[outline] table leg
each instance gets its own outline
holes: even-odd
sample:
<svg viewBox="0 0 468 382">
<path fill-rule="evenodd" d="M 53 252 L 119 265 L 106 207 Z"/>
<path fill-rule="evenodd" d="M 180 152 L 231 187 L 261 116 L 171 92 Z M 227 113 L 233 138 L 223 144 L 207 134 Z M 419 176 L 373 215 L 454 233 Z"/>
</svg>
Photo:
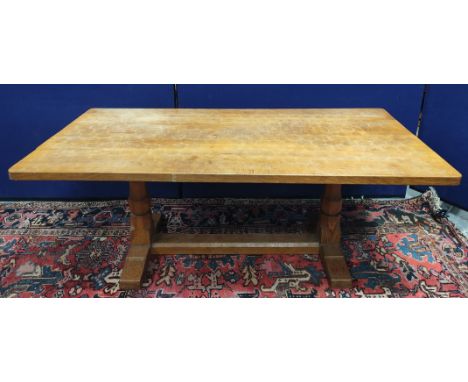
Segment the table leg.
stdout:
<svg viewBox="0 0 468 382">
<path fill-rule="evenodd" d="M 130 224 L 130 247 L 125 262 L 120 280 L 120 289 L 139 289 L 150 251 L 152 242 L 153 228 L 153 219 L 151 213 L 150 196 L 149 198 L 145 182 L 130 182 L 129 187 L 129 198 L 128 200 L 131 213 Z"/>
<path fill-rule="evenodd" d="M 319 230 L 320 234 L 320 253 L 331 288 L 346 288 L 351 287 L 351 277 L 341 249 L 341 228 L 340 223 L 342 206 L 341 185 L 325 185 L 324 191 L 321 202 Z"/>
</svg>

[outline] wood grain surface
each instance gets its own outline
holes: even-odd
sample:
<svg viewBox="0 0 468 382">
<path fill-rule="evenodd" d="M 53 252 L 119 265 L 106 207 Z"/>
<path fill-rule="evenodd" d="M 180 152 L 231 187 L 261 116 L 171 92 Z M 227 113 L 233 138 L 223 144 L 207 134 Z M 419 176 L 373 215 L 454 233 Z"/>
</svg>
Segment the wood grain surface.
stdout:
<svg viewBox="0 0 468 382">
<path fill-rule="evenodd" d="M 20 180 L 72 180 L 198 182 L 294 183 L 313 184 L 401 184 L 424 185 L 458 185 L 462 176 L 452 167 L 383 109 L 90 109 L 15 165 L 9 169 L 10 178 Z"/>
<path fill-rule="evenodd" d="M 252 255 L 275 254 L 319 254 L 319 243 L 317 235 L 313 233 L 287 233 L 267 234 L 255 233 L 249 234 L 245 233 L 241 234 L 188 234 L 166 233 L 160 233 L 155 236 L 152 246 L 151 253 L 164 255 L 171 254 L 244 254 Z"/>
</svg>

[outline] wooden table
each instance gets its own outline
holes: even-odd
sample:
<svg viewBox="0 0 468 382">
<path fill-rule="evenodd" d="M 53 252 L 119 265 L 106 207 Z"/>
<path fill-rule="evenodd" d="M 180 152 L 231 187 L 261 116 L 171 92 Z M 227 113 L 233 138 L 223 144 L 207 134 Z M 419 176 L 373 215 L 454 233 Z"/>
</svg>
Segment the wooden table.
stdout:
<svg viewBox="0 0 468 382">
<path fill-rule="evenodd" d="M 90 109 L 11 168 L 9 173 L 12 180 L 38 180 L 125 181 L 130 183 L 129 202 L 131 213 L 131 243 L 120 281 L 121 289 L 139 288 L 149 254 L 320 254 L 332 287 L 351 287 L 351 279 L 340 245 L 341 184 L 425 185 L 459 185 L 462 175 L 452 167 L 383 109 L 99 109 Z M 256 234 L 208 235 L 166 234 L 156 231 L 161 216 L 151 214 L 150 201 L 145 182 L 216 182 L 324 184 L 318 229 L 309 233 L 297 234 Z"/>
</svg>

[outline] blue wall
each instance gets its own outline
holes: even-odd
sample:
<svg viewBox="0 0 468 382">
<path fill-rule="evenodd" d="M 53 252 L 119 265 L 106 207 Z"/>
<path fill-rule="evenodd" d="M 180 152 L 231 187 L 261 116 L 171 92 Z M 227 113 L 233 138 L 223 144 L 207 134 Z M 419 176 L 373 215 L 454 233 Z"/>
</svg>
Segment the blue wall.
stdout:
<svg viewBox="0 0 468 382">
<path fill-rule="evenodd" d="M 100 198 L 125 197 L 129 191 L 127 183 L 95 182 L 36 182 L 12 181 L 8 179 L 8 168 L 89 108 L 94 107 L 174 107 L 173 85 L 0 85 L 0 199 L 39 198 Z M 178 184 L 159 184 L 152 186 L 152 194 L 173 197 L 178 196 Z"/>
<path fill-rule="evenodd" d="M 416 131 L 424 87 L 423 85 L 177 85 L 178 93 L 179 107 L 184 108 L 302 108 L 315 107 L 319 108 L 362 107 L 382 107 L 386 109 L 405 126 L 412 131 Z M 183 195 L 189 197 L 213 196 L 276 197 L 318 197 L 321 193 L 321 187 L 306 185 L 237 185 L 215 184 L 207 186 L 206 184 L 183 184 Z M 398 196 L 403 197 L 405 193 L 405 187 L 395 186 L 344 186 L 344 193 L 349 196 Z"/>
<path fill-rule="evenodd" d="M 419 135 L 421 139 L 437 152 L 453 166 L 462 173 L 462 182 L 460 186 L 456 187 L 436 187 L 440 197 L 444 200 L 468 210 L 468 183 L 467 179 L 468 175 L 468 85 L 428 85 L 423 110 L 423 117 Z"/>
<path fill-rule="evenodd" d="M 127 196 L 127 187 L 126 183 L 96 182 L 35 182 L 9 181 L 7 171 L 9 167 L 90 107 L 174 107 L 173 85 L 0 85 L 0 199 L 29 199 L 52 198 L 72 199 L 89 198 L 122 198 Z M 179 107 L 228 107 L 233 108 L 248 107 L 383 107 L 413 132 L 416 128 L 424 87 L 420 85 L 177 85 Z M 420 137 L 462 173 L 467 173 L 468 95 L 468 86 L 431 85 L 426 96 Z M 320 193 L 320 187 L 301 185 L 182 184 L 151 184 L 151 191 L 154 196 L 176 197 L 180 196 L 293 197 L 317 197 Z M 346 195 L 385 196 L 404 196 L 404 187 L 380 186 L 346 186 L 345 191 Z M 450 202 L 468 208 L 468 184 L 464 179 L 461 187 L 438 187 L 441 197 Z"/>
</svg>

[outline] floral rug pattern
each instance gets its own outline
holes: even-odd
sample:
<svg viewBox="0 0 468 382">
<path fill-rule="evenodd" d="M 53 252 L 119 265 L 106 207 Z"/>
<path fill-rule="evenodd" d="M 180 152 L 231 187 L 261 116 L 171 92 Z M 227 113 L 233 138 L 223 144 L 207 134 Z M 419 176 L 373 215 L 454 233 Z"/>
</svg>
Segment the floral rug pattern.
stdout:
<svg viewBox="0 0 468 382">
<path fill-rule="evenodd" d="M 0 202 L 0 297 L 291 297 L 468 297 L 468 242 L 454 226 L 434 208 L 433 195 L 429 191 L 419 197 L 407 200 L 378 201 L 372 200 L 344 201 L 342 220 L 343 250 L 354 281 L 351 289 L 330 289 L 318 255 L 264 255 L 260 256 L 234 255 L 203 256 L 195 255 L 161 256 L 150 259 L 142 289 L 133 291 L 119 291 L 119 278 L 128 247 L 129 213 L 127 201 L 81 202 Z M 318 210 L 318 202 L 313 200 L 197 199 L 153 199 L 153 209 L 163 214 L 162 231 L 196 233 L 289 232 L 302 232 Z"/>
</svg>

